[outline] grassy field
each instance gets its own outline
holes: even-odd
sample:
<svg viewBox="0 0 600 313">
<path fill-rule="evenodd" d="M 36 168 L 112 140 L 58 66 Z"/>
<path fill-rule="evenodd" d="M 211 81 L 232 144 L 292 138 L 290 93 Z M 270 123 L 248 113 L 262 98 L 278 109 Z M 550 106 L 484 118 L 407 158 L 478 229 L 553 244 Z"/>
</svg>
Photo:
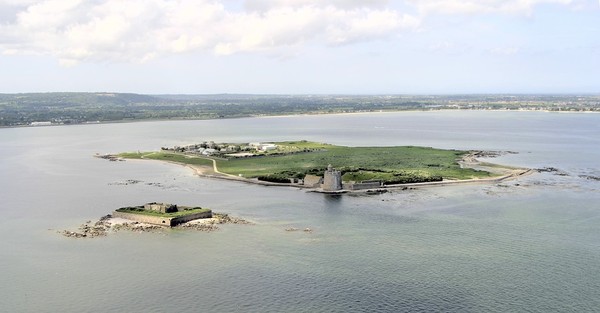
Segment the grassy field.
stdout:
<svg viewBox="0 0 600 313">
<path fill-rule="evenodd" d="M 318 174 L 329 164 L 345 173 L 343 179 L 357 181 L 373 179 L 388 180 L 400 175 L 439 176 L 448 179 L 464 179 L 490 177 L 490 173 L 468 169 L 462 169 L 457 162 L 468 151 L 445 150 L 422 147 L 407 146 L 403 147 L 348 147 L 306 142 L 285 142 L 276 144 L 284 146 L 299 146 L 314 150 L 310 152 L 300 152 L 292 154 L 223 160 L 218 160 L 217 164 L 220 171 L 231 174 L 237 175 L 241 174 L 245 177 L 254 177 L 285 172 L 307 173 L 312 171 Z"/>
<path fill-rule="evenodd" d="M 276 142 L 279 148 L 264 155 L 244 158 L 233 158 L 227 159 L 215 158 L 219 171 L 236 176 L 240 175 L 247 178 L 263 177 L 267 176 L 283 178 L 294 177 L 302 178 L 307 174 L 321 175 L 329 163 L 343 172 L 343 181 L 381 180 L 388 183 L 394 183 L 428 181 L 434 181 L 444 179 L 459 179 L 484 178 L 493 176 L 490 172 L 461 168 L 457 162 L 468 151 L 433 149 L 435 148 L 409 146 L 395 147 L 349 147 L 304 141 Z M 125 158 L 162 160 L 186 164 L 212 166 L 212 159 L 199 156 L 191 156 L 168 151 L 159 152 L 125 153 L 118 155 Z"/>
<path fill-rule="evenodd" d="M 182 210 L 177 212 L 167 213 L 162 213 L 157 211 L 145 210 L 141 207 L 123 207 L 125 208 L 120 208 L 115 211 L 119 212 L 137 214 L 144 215 L 171 218 L 179 217 L 197 213 L 203 213 L 211 211 L 210 209 L 200 208 L 190 208 L 186 210 Z"/>
</svg>

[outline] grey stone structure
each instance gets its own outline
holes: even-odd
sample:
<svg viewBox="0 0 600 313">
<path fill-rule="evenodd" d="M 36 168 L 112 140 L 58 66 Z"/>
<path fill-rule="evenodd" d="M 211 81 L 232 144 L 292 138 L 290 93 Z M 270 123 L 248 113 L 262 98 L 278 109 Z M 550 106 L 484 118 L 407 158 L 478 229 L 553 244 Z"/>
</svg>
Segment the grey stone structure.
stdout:
<svg viewBox="0 0 600 313">
<path fill-rule="evenodd" d="M 342 180 L 341 173 L 340 171 L 333 168 L 331 164 L 330 164 L 324 174 L 323 181 L 321 188 L 325 191 L 337 191 L 342 190 Z"/>
<path fill-rule="evenodd" d="M 206 218 L 212 218 L 212 211 L 190 214 L 178 217 L 169 217 L 151 216 L 147 215 L 130 213 L 114 211 L 113 214 L 114 217 L 122 218 L 143 223 L 154 224 L 164 226 L 170 226 L 170 227 L 193 220 L 197 219 Z"/>
<path fill-rule="evenodd" d="M 150 211 L 155 211 L 163 213 L 168 213 L 177 212 L 178 210 L 177 205 L 152 202 L 144 205 L 144 209 Z"/>
<path fill-rule="evenodd" d="M 382 185 L 381 181 L 365 181 L 361 182 L 354 182 L 344 183 L 343 185 L 343 189 L 350 190 L 359 190 L 370 189 L 374 189 L 382 187 Z"/>
</svg>

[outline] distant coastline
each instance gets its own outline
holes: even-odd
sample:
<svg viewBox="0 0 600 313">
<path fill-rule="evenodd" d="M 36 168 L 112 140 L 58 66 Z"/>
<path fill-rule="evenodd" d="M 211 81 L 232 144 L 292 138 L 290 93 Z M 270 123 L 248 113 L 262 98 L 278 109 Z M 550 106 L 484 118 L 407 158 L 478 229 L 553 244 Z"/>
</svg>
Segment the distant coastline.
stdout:
<svg viewBox="0 0 600 313">
<path fill-rule="evenodd" d="M 274 115 L 255 115 L 232 117 L 195 119 L 187 118 L 155 119 L 116 120 L 112 121 L 103 121 L 87 122 L 75 124 L 60 124 L 38 125 L 18 125 L 10 126 L 0 125 L 0 129 L 21 128 L 35 128 L 50 127 L 73 126 L 99 125 L 137 123 L 166 122 L 172 121 L 174 122 L 183 121 L 207 121 L 223 119 L 232 120 L 236 119 L 259 118 L 277 118 L 309 116 L 337 116 L 350 115 L 373 114 L 385 114 L 419 112 L 457 112 L 461 111 L 488 112 L 517 112 L 521 113 L 534 112 L 554 114 L 600 114 L 600 110 L 596 111 L 561 111 L 547 110 L 525 109 L 496 109 L 492 110 L 484 109 L 412 109 L 408 110 L 371 111 L 359 112 L 330 113 L 322 112 Z"/>
<path fill-rule="evenodd" d="M 160 96 L 120 93 L 104 93 L 50 93 L 0 94 L 0 127 L 42 127 L 60 125 L 81 125 L 103 123 L 116 123 L 146 121 L 189 120 L 200 120 L 307 115 L 418 111 L 465 110 L 492 111 L 583 112 L 600 112 L 600 95 L 509 95 L 503 94 L 481 95 L 194 95 Z"/>
</svg>

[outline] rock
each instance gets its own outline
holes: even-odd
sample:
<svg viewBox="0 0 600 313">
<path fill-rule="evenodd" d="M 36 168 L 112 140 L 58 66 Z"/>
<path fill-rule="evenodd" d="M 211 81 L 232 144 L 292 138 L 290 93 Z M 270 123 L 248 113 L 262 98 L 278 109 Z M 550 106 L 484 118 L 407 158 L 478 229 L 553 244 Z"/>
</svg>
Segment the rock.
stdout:
<svg viewBox="0 0 600 313">
<path fill-rule="evenodd" d="M 589 180 L 600 181 L 600 177 L 596 176 L 588 175 L 579 175 L 580 178 L 588 179 Z"/>
<path fill-rule="evenodd" d="M 218 224 L 248 224 L 246 225 L 253 224 L 253 223 L 243 219 L 242 218 L 232 217 L 227 214 L 221 213 L 213 213 L 213 217 Z"/>
<path fill-rule="evenodd" d="M 194 229 L 194 230 L 210 232 L 210 231 L 214 231 L 219 229 L 218 226 L 217 226 L 212 223 L 184 223 L 177 226 L 179 228 Z"/>
<path fill-rule="evenodd" d="M 99 222 L 102 222 L 107 220 L 113 217 L 112 216 L 111 214 L 110 214 L 106 214 L 108 215 L 102 216 L 99 220 Z"/>
<path fill-rule="evenodd" d="M 568 173 L 559 169 L 552 167 L 546 167 L 542 168 L 536 169 L 536 171 L 542 173 L 542 172 L 553 173 L 556 175 L 561 176 L 568 176 Z"/>
</svg>

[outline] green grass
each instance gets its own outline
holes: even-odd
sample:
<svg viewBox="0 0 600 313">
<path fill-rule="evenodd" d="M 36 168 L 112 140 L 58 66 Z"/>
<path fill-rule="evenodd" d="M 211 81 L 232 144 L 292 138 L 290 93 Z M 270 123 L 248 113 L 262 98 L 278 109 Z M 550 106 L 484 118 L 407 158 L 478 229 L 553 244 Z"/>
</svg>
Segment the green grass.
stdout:
<svg viewBox="0 0 600 313">
<path fill-rule="evenodd" d="M 342 177 L 343 181 L 356 181 L 379 180 L 387 182 L 414 182 L 433 181 L 440 180 L 440 175 L 434 175 L 428 172 L 419 170 L 408 170 L 398 171 L 382 172 L 362 170 L 345 173 Z"/>
<path fill-rule="evenodd" d="M 118 154 L 119 157 L 129 159 L 142 159 L 144 155 L 153 153 L 151 152 L 124 152 L 126 153 L 122 153 Z"/>
<path fill-rule="evenodd" d="M 137 214 L 143 215 L 163 217 L 168 218 L 172 218 L 184 216 L 197 213 L 205 213 L 211 211 L 210 209 L 202 208 L 191 208 L 188 210 L 182 210 L 186 207 L 178 207 L 181 211 L 169 213 L 163 213 L 155 211 L 148 210 L 144 210 L 143 207 L 125 207 L 115 210 L 118 212 Z"/>
<path fill-rule="evenodd" d="M 490 177 L 491 173 L 469 169 L 462 169 L 457 162 L 468 151 L 445 150 L 422 147 L 349 147 L 309 143 L 305 146 L 319 150 L 312 152 L 302 152 L 293 154 L 250 158 L 232 159 L 227 161 L 217 160 L 219 171 L 235 175 L 241 174 L 245 177 L 254 177 L 287 171 L 294 172 L 306 172 L 313 169 L 325 169 L 329 163 L 344 171 L 361 168 L 374 171 L 364 171 L 372 173 L 367 177 L 353 177 L 357 180 L 384 179 L 392 173 L 412 173 L 427 176 L 440 176 L 447 179 L 464 179 Z M 346 175 L 345 180 L 355 180 Z M 388 173 L 377 173 L 377 171 L 383 171 Z M 279 145 L 288 143 L 276 143 Z"/>
<path fill-rule="evenodd" d="M 303 140 L 299 141 L 293 141 L 281 142 L 275 143 L 280 147 L 287 147 L 292 149 L 296 148 L 297 149 L 325 149 L 330 148 L 335 146 L 330 144 L 324 143 L 320 143 Z"/>
</svg>

